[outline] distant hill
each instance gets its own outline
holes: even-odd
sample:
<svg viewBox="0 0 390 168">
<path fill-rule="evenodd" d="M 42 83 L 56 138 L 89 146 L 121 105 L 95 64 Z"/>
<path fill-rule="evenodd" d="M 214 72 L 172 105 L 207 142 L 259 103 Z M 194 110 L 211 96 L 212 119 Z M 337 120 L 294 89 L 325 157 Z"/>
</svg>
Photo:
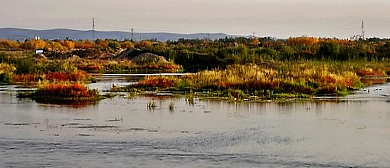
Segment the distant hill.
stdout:
<svg viewBox="0 0 390 168">
<path fill-rule="evenodd" d="M 92 30 L 84 31 L 80 30 L 64 29 L 37 30 L 28 29 L 12 28 L 0 28 L 0 39 L 23 40 L 33 38 L 37 36 L 44 39 L 63 39 L 68 38 L 76 40 L 81 39 L 92 39 Z M 209 33 L 211 34 L 204 33 L 188 34 L 166 33 L 134 33 L 134 40 L 147 39 L 156 39 L 160 41 L 174 40 L 178 40 L 179 38 L 192 39 L 203 39 L 208 37 L 213 40 L 221 38 L 230 37 L 231 35 L 220 33 Z M 115 31 L 95 31 L 95 38 L 104 39 L 108 38 L 121 40 L 126 38 L 129 39 L 131 38 L 131 32 Z"/>
</svg>

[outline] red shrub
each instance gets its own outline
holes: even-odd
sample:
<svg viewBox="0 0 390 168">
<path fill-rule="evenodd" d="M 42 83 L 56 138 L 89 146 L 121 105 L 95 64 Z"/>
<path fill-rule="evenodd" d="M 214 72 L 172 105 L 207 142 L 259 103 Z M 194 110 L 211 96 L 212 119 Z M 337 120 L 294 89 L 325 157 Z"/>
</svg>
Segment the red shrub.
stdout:
<svg viewBox="0 0 390 168">
<path fill-rule="evenodd" d="M 59 96 L 78 97 L 87 97 L 96 96 L 96 92 L 90 90 L 85 86 L 81 84 L 48 84 L 40 88 L 39 93 L 41 95 L 46 95 L 51 96 L 49 95 Z"/>
</svg>

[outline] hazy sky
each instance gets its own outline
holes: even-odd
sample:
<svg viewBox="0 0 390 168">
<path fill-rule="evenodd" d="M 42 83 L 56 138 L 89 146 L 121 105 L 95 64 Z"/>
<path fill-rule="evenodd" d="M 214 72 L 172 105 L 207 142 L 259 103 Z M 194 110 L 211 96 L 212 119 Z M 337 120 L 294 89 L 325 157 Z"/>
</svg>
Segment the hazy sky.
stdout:
<svg viewBox="0 0 390 168">
<path fill-rule="evenodd" d="M 361 33 L 361 20 L 365 21 L 366 36 L 390 37 L 390 0 L 0 0 L 0 27 L 11 27 L 41 29 L 64 28 L 87 30 L 91 28 L 92 20 L 94 16 L 97 30 L 111 30 L 130 31 L 130 28 L 134 28 L 136 32 L 172 32 L 179 33 L 218 32 L 232 34 L 248 35 L 255 31 L 257 36 L 267 36 L 284 37 L 305 35 L 314 36 L 347 38 L 353 35 Z"/>
</svg>

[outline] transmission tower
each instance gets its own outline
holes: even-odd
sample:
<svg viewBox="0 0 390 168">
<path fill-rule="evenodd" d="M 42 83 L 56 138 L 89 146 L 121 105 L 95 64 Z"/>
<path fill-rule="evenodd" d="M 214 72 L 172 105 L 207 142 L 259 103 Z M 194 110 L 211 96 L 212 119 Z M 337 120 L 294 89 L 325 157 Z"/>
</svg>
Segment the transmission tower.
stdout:
<svg viewBox="0 0 390 168">
<path fill-rule="evenodd" d="M 364 20 L 362 20 L 362 26 L 361 24 L 362 32 L 362 39 L 364 40 L 365 39 L 365 35 L 364 24 Z"/>
<path fill-rule="evenodd" d="M 95 21 L 93 17 L 92 30 L 92 40 L 96 39 L 95 38 Z"/>
<path fill-rule="evenodd" d="M 131 28 L 131 41 L 133 41 L 134 37 L 134 30 L 135 29 Z"/>
</svg>

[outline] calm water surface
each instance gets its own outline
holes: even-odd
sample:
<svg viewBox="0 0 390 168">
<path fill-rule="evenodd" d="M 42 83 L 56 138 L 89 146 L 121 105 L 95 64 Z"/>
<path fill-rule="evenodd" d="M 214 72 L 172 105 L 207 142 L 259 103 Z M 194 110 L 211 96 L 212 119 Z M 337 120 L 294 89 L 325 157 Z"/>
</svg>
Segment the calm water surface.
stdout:
<svg viewBox="0 0 390 168">
<path fill-rule="evenodd" d="M 190 104 L 183 98 L 130 97 L 126 94 L 94 104 L 64 105 L 43 104 L 27 99 L 16 99 L 17 90 L 22 90 L 14 86 L 0 86 L 0 167 L 390 167 L 390 102 L 387 94 L 390 94 L 390 85 L 386 84 L 369 88 L 371 92 L 360 90 L 355 94 L 339 100 L 287 103 L 237 103 L 205 101 L 195 100 L 195 104 Z M 110 78 L 89 86 L 103 90 L 108 89 L 113 81 L 125 85 L 124 81 Z M 157 108 L 147 109 L 147 102 L 156 102 Z M 175 108 L 169 109 L 171 102 Z"/>
</svg>

